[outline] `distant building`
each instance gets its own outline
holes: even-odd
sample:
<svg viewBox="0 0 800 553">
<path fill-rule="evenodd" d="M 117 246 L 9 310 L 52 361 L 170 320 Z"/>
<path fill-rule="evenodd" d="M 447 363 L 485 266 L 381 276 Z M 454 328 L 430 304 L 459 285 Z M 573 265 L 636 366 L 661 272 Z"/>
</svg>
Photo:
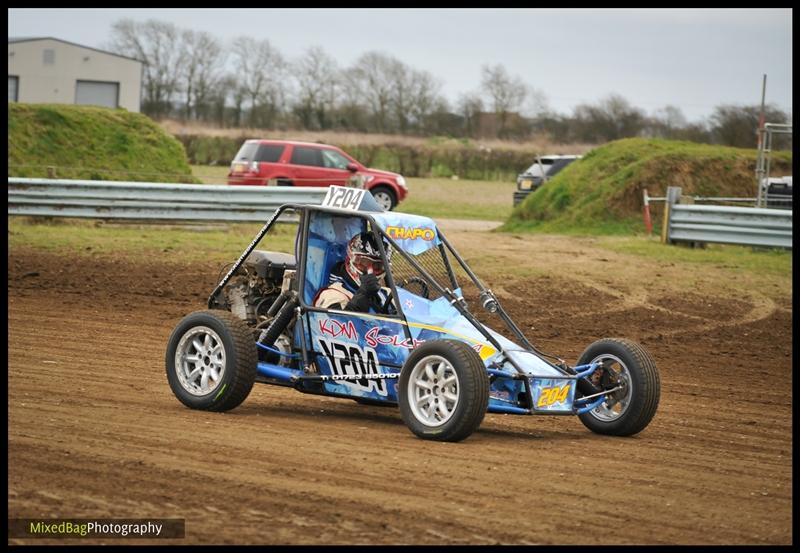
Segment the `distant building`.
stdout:
<svg viewBox="0 0 800 553">
<path fill-rule="evenodd" d="M 133 112 L 140 112 L 142 72 L 143 63 L 139 60 L 50 37 L 34 38 L 8 38 L 8 101 L 30 103 L 52 103 L 94 105 L 116 108 L 121 107 Z"/>
</svg>

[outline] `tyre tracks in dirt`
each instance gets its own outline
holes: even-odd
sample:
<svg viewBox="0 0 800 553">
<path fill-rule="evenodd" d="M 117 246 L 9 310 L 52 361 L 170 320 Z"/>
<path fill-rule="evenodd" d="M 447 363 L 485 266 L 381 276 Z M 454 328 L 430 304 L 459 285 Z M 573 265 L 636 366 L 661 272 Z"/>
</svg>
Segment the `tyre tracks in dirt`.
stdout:
<svg viewBox="0 0 800 553">
<path fill-rule="evenodd" d="M 657 416 L 643 433 L 625 440 L 593 435 L 576 418 L 487 415 L 481 428 L 463 443 L 448 444 L 418 440 L 406 429 L 396 409 L 362 406 L 348 400 L 303 395 L 288 389 L 257 384 L 243 406 L 223 414 L 187 410 L 171 394 L 164 373 L 164 349 L 173 325 L 188 311 L 204 308 L 205 295 L 213 286 L 218 268 L 72 258 L 30 251 L 9 256 L 9 443 L 8 506 L 13 517 L 185 517 L 187 538 L 164 543 L 365 544 L 737 543 L 766 544 L 791 543 L 791 400 L 779 384 L 791 377 L 791 311 L 753 298 L 713 298 L 716 315 L 686 308 L 684 318 L 668 305 L 685 305 L 685 298 L 662 289 L 650 296 L 633 284 L 604 283 L 587 276 L 567 290 L 561 280 L 504 280 L 503 286 L 511 295 L 523 291 L 532 303 L 548 302 L 556 307 L 534 311 L 523 302 L 512 307 L 524 328 L 563 329 L 542 339 L 548 349 L 578 353 L 594 338 L 588 330 L 599 326 L 644 337 L 661 370 L 662 394 Z M 674 322 L 673 334 L 652 332 L 649 316 L 655 313 Z M 564 308 L 578 296 L 588 316 L 564 321 Z M 620 317 L 607 323 L 596 322 L 611 300 Z M 767 347 L 773 337 L 784 344 Z"/>
</svg>

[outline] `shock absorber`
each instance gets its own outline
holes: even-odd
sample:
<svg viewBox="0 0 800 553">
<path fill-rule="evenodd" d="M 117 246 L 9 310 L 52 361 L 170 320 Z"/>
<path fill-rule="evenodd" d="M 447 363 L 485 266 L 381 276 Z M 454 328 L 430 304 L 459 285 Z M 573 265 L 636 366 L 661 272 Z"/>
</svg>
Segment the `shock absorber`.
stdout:
<svg viewBox="0 0 800 553">
<path fill-rule="evenodd" d="M 267 346 L 272 347 L 279 336 L 286 328 L 294 316 L 294 310 L 299 302 L 299 298 L 295 292 L 290 291 L 289 296 L 277 312 L 277 314 L 268 327 L 263 331 L 259 337 L 258 342 Z"/>
<path fill-rule="evenodd" d="M 586 378 L 581 378 L 583 379 L 578 380 L 576 386 L 578 390 L 582 396 L 588 396 L 597 394 L 603 391 L 591 382 Z"/>
<path fill-rule="evenodd" d="M 277 297 L 273 303 L 268 309 L 266 313 L 267 317 L 274 317 L 290 296 L 291 296 L 292 292 L 291 290 L 285 290 Z"/>
</svg>

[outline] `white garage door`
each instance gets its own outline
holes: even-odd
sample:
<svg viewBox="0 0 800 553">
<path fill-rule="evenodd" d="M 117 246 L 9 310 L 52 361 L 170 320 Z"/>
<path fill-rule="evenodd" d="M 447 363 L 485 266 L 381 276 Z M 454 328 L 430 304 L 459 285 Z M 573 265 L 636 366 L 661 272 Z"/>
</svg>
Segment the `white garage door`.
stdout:
<svg viewBox="0 0 800 553">
<path fill-rule="evenodd" d="M 16 102 L 18 99 L 18 77 L 14 76 L 8 76 L 8 102 Z"/>
<path fill-rule="evenodd" d="M 115 82 L 83 81 L 78 80 L 76 84 L 76 98 L 75 103 L 81 105 L 95 105 L 114 108 L 118 108 L 119 87 L 119 83 Z"/>
</svg>

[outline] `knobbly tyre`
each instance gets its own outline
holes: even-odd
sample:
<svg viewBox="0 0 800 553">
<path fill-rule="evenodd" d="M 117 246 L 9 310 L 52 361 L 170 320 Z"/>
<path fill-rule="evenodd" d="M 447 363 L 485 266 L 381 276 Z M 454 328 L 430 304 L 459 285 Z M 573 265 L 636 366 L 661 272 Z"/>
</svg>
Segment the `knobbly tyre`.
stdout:
<svg viewBox="0 0 800 553">
<path fill-rule="evenodd" d="M 660 395 L 659 373 L 649 353 L 640 345 L 625 339 L 601 339 L 588 346 L 573 367 L 555 356 L 539 351 L 527 338 L 430 218 L 382 210 L 364 190 L 331 186 L 322 205 L 284 205 L 269 219 L 210 295 L 207 310 L 190 313 L 179 322 L 169 338 L 165 358 L 168 381 L 175 396 L 189 408 L 212 411 L 229 411 L 245 401 L 255 382 L 292 387 L 299 392 L 352 399 L 370 405 L 398 406 L 406 426 L 419 438 L 458 442 L 470 436 L 480 425 L 486 412 L 528 415 L 577 415 L 588 429 L 605 435 L 628 436 L 642 431 L 655 415 Z M 343 259 L 349 238 L 360 232 L 373 233 L 385 268 L 386 301 L 380 310 L 360 312 L 314 307 L 315 294 L 326 286 L 334 264 Z M 255 247 L 269 235 L 279 217 L 290 214 L 300 217 L 294 254 L 259 250 Z M 471 302 L 503 323 L 515 342 L 482 324 L 464 295 L 462 283 L 476 290 Z"/>
</svg>

